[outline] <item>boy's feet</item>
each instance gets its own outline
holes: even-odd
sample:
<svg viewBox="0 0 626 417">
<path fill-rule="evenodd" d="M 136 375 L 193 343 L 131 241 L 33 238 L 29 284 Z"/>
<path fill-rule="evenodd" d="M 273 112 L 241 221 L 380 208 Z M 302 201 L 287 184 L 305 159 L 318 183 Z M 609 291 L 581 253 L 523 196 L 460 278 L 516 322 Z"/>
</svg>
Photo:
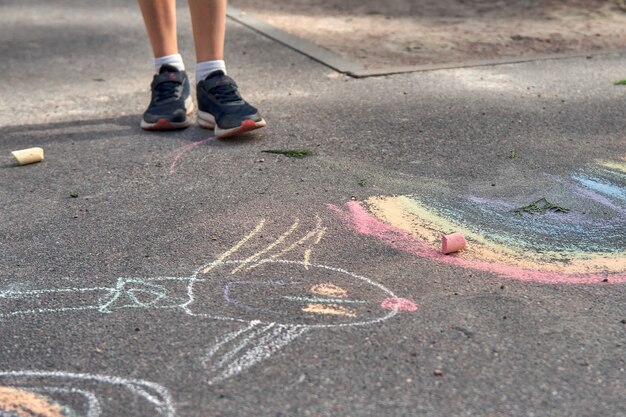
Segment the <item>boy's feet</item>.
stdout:
<svg viewBox="0 0 626 417">
<path fill-rule="evenodd" d="M 159 74 L 155 75 L 151 85 L 152 95 L 150 104 L 144 114 L 141 124 L 142 128 L 148 130 L 169 130 L 187 128 L 191 123 L 188 116 L 194 111 L 193 99 L 191 100 L 189 79 L 184 71 L 179 71 L 176 67 L 169 65 L 163 65 L 160 69 Z"/>
<path fill-rule="evenodd" d="M 247 103 L 239 94 L 237 85 L 234 80 L 218 70 L 210 74 L 206 79 L 199 81 L 197 85 L 198 119 L 199 126 L 209 129 L 215 129 L 216 137 L 223 138 L 233 136 L 259 128 L 264 127 L 266 124 L 256 108 Z"/>
</svg>

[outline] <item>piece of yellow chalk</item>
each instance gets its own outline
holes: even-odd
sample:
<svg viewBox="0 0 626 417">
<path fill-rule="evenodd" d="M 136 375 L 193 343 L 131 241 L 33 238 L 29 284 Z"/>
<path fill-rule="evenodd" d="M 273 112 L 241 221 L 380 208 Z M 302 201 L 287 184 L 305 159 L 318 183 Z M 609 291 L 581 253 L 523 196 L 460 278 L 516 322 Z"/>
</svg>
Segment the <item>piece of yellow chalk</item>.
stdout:
<svg viewBox="0 0 626 417">
<path fill-rule="evenodd" d="M 459 251 L 465 247 L 467 243 L 463 234 L 456 232 L 442 237 L 442 254 L 448 254 Z"/>
<path fill-rule="evenodd" d="M 34 163 L 42 161 L 44 158 L 44 150 L 39 147 L 30 148 L 11 152 L 11 153 L 16 160 L 19 165 L 25 165 Z"/>
</svg>

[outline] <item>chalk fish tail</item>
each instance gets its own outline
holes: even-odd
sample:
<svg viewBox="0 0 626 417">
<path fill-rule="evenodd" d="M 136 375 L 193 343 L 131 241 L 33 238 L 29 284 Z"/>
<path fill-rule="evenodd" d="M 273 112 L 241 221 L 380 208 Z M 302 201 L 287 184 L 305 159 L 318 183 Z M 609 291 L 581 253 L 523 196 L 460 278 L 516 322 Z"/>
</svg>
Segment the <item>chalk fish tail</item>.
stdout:
<svg viewBox="0 0 626 417">
<path fill-rule="evenodd" d="M 203 364 L 209 372 L 209 384 L 218 383 L 238 374 L 260 362 L 269 358 L 308 330 L 306 326 L 285 325 L 273 323 L 263 323 L 256 321 L 250 323 L 246 328 L 224 335 L 208 350 L 203 360 Z"/>
</svg>

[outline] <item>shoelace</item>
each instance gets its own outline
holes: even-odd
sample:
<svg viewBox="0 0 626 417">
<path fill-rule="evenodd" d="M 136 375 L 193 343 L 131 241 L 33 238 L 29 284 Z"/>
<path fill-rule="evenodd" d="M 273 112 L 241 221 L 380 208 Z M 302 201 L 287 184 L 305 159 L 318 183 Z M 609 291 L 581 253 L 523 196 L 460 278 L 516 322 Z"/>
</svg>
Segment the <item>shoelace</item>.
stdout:
<svg viewBox="0 0 626 417">
<path fill-rule="evenodd" d="M 160 102 L 168 100 L 172 98 L 178 99 L 180 96 L 180 88 L 181 83 L 176 81 L 165 81 L 158 84 L 155 88 L 156 95 L 155 102 Z"/>
<path fill-rule="evenodd" d="M 241 101 L 242 99 L 237 89 L 234 85 L 230 84 L 221 84 L 223 85 L 218 85 L 210 89 L 209 92 L 218 100 L 222 103 L 226 103 L 238 101 Z"/>
</svg>

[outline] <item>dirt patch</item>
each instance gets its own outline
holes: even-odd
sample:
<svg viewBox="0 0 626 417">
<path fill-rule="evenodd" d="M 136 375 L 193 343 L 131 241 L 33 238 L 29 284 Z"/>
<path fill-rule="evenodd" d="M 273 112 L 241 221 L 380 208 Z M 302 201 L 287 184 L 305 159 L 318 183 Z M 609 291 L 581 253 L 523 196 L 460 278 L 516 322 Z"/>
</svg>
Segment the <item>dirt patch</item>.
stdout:
<svg viewBox="0 0 626 417">
<path fill-rule="evenodd" d="M 351 61 L 360 63 L 369 69 L 428 64 L 441 64 L 479 60 L 528 57 L 548 54 L 626 48 L 626 0 L 416 0 L 293 0 L 287 1 L 265 0 L 231 0 L 232 5 L 247 13 L 289 33 L 308 40 Z"/>
</svg>

